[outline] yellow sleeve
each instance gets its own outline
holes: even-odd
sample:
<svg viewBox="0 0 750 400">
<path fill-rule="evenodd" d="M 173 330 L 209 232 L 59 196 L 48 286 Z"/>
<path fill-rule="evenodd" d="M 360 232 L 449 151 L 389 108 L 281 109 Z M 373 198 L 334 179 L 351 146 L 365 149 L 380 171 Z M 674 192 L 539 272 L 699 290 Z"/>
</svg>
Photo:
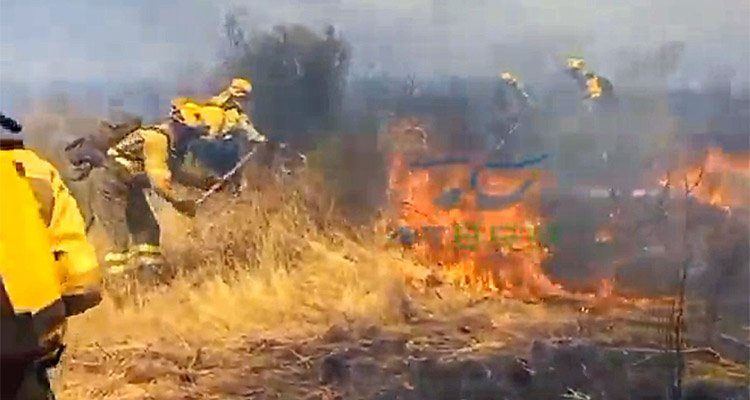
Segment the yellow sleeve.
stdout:
<svg viewBox="0 0 750 400">
<path fill-rule="evenodd" d="M 88 241 L 85 230 L 85 224 L 77 203 L 60 177 L 57 170 L 51 167 L 50 179 L 54 194 L 54 203 L 50 225 L 51 246 L 53 253 L 57 254 L 57 262 L 61 273 L 62 295 L 69 296 L 98 291 L 101 281 L 101 274 L 94 248 Z"/>
<path fill-rule="evenodd" d="M 60 298 L 59 282 L 54 272 L 54 261 L 49 248 L 49 236 L 35 204 L 35 198 L 29 186 L 17 173 L 14 165 L 15 161 L 10 152 L 0 149 L 0 181 L 3 187 L 0 198 L 0 281 L 9 297 L 16 312 L 36 312 L 48 306 Z"/>
<path fill-rule="evenodd" d="M 243 123 L 244 121 L 242 117 L 243 114 L 238 110 L 234 108 L 224 111 L 224 130 L 229 131 L 237 127 L 240 128 L 244 128 Z"/>
<path fill-rule="evenodd" d="M 208 105 L 218 106 L 222 106 L 226 103 L 228 102 L 231 97 L 231 94 L 226 90 L 224 91 L 223 91 L 219 94 L 210 98 L 205 104 Z"/>
<path fill-rule="evenodd" d="M 152 129 L 144 129 L 140 132 L 144 140 L 143 148 L 145 165 L 144 165 L 146 173 L 154 189 L 161 194 L 172 194 L 171 179 L 171 172 L 168 166 L 169 148 L 169 144 L 168 137 L 162 133 Z"/>
<path fill-rule="evenodd" d="M 591 78 L 587 83 L 588 89 L 588 93 L 589 97 L 595 98 L 600 96 L 602 92 L 602 89 L 598 78 Z"/>
<path fill-rule="evenodd" d="M 250 141 L 262 142 L 266 140 L 262 134 L 258 132 L 246 114 L 240 110 L 234 108 L 226 111 L 225 116 L 226 126 L 231 129 L 236 127 L 242 130 Z"/>
</svg>

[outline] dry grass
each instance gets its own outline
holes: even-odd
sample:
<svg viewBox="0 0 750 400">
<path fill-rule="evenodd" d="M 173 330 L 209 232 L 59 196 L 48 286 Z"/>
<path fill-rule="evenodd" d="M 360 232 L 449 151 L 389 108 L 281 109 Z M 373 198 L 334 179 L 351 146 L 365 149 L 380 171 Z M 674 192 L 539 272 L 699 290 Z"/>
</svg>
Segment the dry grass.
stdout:
<svg viewBox="0 0 750 400">
<path fill-rule="evenodd" d="M 311 193 L 309 185 L 298 183 L 282 189 L 272 185 L 257 191 L 248 191 L 240 199 L 213 198 L 194 220 L 187 219 L 166 208 L 159 212 L 164 228 L 164 240 L 168 259 L 181 273 L 167 286 L 139 294 L 144 304 L 132 304 L 118 310 L 110 301 L 70 322 L 69 339 L 73 346 L 87 346 L 94 342 L 104 345 L 125 342 L 145 344 L 178 339 L 190 342 L 213 342 L 243 335 L 270 334 L 286 336 L 307 335 L 337 323 L 356 321 L 368 323 L 395 323 L 404 319 L 400 308 L 407 297 L 404 273 L 381 251 L 374 251 L 371 244 L 345 237 L 338 230 L 324 199 Z"/>
<path fill-rule="evenodd" d="M 161 205 L 157 205 L 168 261 L 181 271 L 168 286 L 150 289 L 138 294 L 140 302 L 117 308 L 108 298 L 98 307 L 70 321 L 67 338 L 69 348 L 55 382 L 61 398 L 144 398 L 143 386 L 130 384 L 123 374 L 138 360 L 116 361 L 120 355 L 149 348 L 158 351 L 176 347 L 184 349 L 209 348 L 213 349 L 230 348 L 240 342 L 259 338 L 296 339 L 320 335 L 333 324 L 362 324 L 393 325 L 404 321 L 404 307 L 408 302 L 406 275 L 398 266 L 409 262 L 392 263 L 392 255 L 374 249 L 375 244 L 342 234 L 329 203 L 315 188 L 310 177 L 283 187 L 271 184 L 245 193 L 237 200 L 221 194 L 208 202 L 195 219 L 188 219 Z M 103 364 L 98 372 L 82 371 L 80 365 Z M 168 376 L 153 384 L 174 388 Z M 148 386 L 148 392 L 159 389 Z"/>
</svg>

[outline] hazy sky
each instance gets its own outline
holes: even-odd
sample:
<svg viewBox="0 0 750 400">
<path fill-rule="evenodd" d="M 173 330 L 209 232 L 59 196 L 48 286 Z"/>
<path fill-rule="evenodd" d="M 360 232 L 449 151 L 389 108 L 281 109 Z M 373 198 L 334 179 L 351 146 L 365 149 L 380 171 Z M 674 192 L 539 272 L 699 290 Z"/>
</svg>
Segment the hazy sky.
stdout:
<svg viewBox="0 0 750 400">
<path fill-rule="evenodd" d="M 384 69 L 396 74 L 414 73 L 425 76 L 433 74 L 494 75 L 499 69 L 510 68 L 534 77 L 556 68 L 554 56 L 577 50 L 586 56 L 595 70 L 611 76 L 626 62 L 620 54 L 627 48 L 649 49 L 670 40 L 685 41 L 685 51 L 676 78 L 683 83 L 705 79 L 714 66 L 724 63 L 736 70 L 736 82 L 747 82 L 750 69 L 750 0 L 244 0 L 0 0 L 0 79 L 41 82 L 52 80 L 170 78 L 176 69 L 196 64 L 210 65 L 215 62 L 220 40 L 222 15 L 229 7 L 244 5 L 247 12 L 243 20 L 249 28 L 265 29 L 276 23 L 301 22 L 317 27 L 333 22 L 354 45 L 354 72 L 362 72 L 369 63 L 380 63 Z"/>
</svg>

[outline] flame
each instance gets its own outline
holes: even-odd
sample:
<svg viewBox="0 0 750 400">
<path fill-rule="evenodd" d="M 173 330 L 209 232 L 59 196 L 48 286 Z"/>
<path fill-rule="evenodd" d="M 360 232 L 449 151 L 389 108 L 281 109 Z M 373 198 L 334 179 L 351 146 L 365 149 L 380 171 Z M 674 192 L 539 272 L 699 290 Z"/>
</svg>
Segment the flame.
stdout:
<svg viewBox="0 0 750 400">
<path fill-rule="evenodd" d="M 750 198 L 748 194 L 750 187 L 750 153 L 726 153 L 720 148 L 710 148 L 698 165 L 693 165 L 677 172 L 676 176 L 686 179 L 690 187 L 695 186 L 692 194 L 700 202 L 726 209 L 739 208 L 750 208 Z M 676 189 L 682 189 L 682 184 L 680 184 Z"/>
<path fill-rule="evenodd" d="M 723 152 L 720 148 L 713 148 L 708 151 L 705 163 L 705 173 L 707 177 L 706 185 L 700 186 L 695 196 L 709 204 L 725 208 L 748 207 L 750 202 L 747 196 L 750 180 L 750 154 L 746 153 L 732 154 Z M 743 181 L 744 185 L 737 184 L 732 178 L 738 178 Z"/>
<path fill-rule="evenodd" d="M 598 230 L 595 235 L 595 243 L 608 243 L 612 242 L 613 238 L 613 227 L 610 225 L 605 225 Z"/>
<path fill-rule="evenodd" d="M 413 253 L 424 262 L 442 266 L 447 280 L 461 287 L 496 292 L 515 297 L 538 297 L 561 292 L 560 286 L 553 283 L 542 271 L 541 263 L 550 253 L 538 243 L 535 235 L 542 222 L 533 203 L 534 194 L 527 194 L 522 201 L 497 210 L 480 210 L 476 203 L 478 193 L 469 183 L 472 165 L 456 165 L 416 169 L 407 165 L 413 155 L 406 152 L 393 152 L 389 160 L 388 198 L 397 215 L 398 225 L 415 230 L 419 239 L 413 246 Z M 510 194 L 532 176 L 531 171 L 492 171 L 480 173 L 478 186 L 484 194 L 498 196 Z M 461 189 L 463 195 L 456 206 L 450 209 L 443 208 L 434 201 L 451 187 Z"/>
<path fill-rule="evenodd" d="M 612 297 L 614 293 L 615 286 L 611 279 L 602 279 L 600 282 L 596 295 L 596 296 L 600 298 L 605 299 Z"/>
</svg>

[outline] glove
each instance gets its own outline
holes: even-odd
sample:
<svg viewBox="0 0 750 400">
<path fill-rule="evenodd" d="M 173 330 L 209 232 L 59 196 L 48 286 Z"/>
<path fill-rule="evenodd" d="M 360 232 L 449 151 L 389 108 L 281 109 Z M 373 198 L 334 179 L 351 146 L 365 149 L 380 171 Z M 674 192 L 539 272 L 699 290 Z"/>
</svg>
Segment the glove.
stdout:
<svg viewBox="0 0 750 400">
<path fill-rule="evenodd" d="M 173 207 L 179 212 L 190 217 L 194 217 L 196 215 L 197 205 L 194 200 L 177 200 L 173 202 Z"/>
<path fill-rule="evenodd" d="M 247 131 L 246 130 L 246 135 L 247 139 L 251 142 L 263 143 L 268 141 L 267 137 L 255 129 L 253 128 L 252 128 Z"/>
<path fill-rule="evenodd" d="M 76 182 L 81 181 L 87 178 L 90 174 L 93 168 L 92 164 L 88 162 L 84 162 L 74 166 L 71 170 L 75 173 L 71 176 L 71 180 Z"/>
</svg>

